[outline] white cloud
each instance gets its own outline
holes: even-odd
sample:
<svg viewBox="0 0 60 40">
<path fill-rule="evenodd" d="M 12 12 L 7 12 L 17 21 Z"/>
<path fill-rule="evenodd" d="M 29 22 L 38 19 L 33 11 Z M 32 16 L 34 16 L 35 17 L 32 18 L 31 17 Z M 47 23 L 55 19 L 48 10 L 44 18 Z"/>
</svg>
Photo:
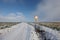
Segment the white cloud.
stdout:
<svg viewBox="0 0 60 40">
<path fill-rule="evenodd" d="M 35 12 L 32 13 L 39 16 L 41 15 L 41 12 L 45 13 L 41 16 L 45 16 L 43 17 L 45 18 L 41 17 L 43 18 L 39 20 L 41 21 L 60 21 L 60 0 L 43 0 L 43 2 L 39 3 Z"/>
<path fill-rule="evenodd" d="M 0 22 L 16 22 L 25 21 L 26 19 L 26 18 L 23 14 L 23 13 L 18 12 L 16 13 L 9 13 L 9 14 L 5 16 L 0 14 Z"/>
</svg>

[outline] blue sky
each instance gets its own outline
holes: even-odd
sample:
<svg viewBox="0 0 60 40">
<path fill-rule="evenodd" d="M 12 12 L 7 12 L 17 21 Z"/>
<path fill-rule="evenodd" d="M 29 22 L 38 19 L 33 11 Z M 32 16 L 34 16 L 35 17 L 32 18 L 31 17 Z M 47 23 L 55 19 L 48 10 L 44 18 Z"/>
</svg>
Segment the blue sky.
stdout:
<svg viewBox="0 0 60 40">
<path fill-rule="evenodd" d="M 4 1 L 0 0 L 0 7 L 1 11 L 5 13 L 5 14 L 9 12 L 23 12 L 27 14 L 28 13 L 36 9 L 35 8 L 36 4 L 40 1 L 38 0 L 32 0 L 34 1 L 30 0 L 23 0 L 22 3 L 18 1 L 20 1 L 21 0 L 16 0 L 16 1 L 15 3 L 14 0 L 13 1 L 13 2 L 10 2 L 11 0 L 7 2 L 3 2 L 5 1 L 3 0 Z"/>
<path fill-rule="evenodd" d="M 6 16 L 11 13 L 15 13 L 16 15 L 16 12 L 22 12 L 24 16 L 25 16 L 27 21 L 28 21 L 32 20 L 30 21 L 34 20 L 31 18 L 31 13 L 36 9 L 36 5 L 41 1 L 39 0 L 0 0 L 0 13 L 5 16 Z"/>
<path fill-rule="evenodd" d="M 39 18 L 39 21 L 46 21 L 50 22 L 53 21 L 60 21 L 60 17 L 59 19 L 60 15 L 60 10 L 59 12 L 60 8 L 60 5 L 59 7 L 60 3 L 59 0 L 55 1 L 57 0 L 49 0 L 51 1 L 47 0 L 0 0 L 0 22 L 14 22 L 18 21 L 18 22 L 22 21 L 26 21 L 30 22 L 34 21 L 34 17 L 36 14 Z M 57 12 L 57 10 L 58 10 L 58 11 Z"/>
</svg>

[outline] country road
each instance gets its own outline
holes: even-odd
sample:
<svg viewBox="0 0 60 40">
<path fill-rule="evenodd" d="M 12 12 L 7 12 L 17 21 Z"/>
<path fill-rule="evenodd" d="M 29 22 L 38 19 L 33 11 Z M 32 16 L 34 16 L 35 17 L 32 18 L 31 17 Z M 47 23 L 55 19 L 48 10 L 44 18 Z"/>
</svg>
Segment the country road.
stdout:
<svg viewBox="0 0 60 40">
<path fill-rule="evenodd" d="M 34 30 L 33 26 L 30 25 L 26 23 L 21 23 L 19 24 L 18 24 L 14 26 L 11 27 L 13 28 L 9 28 L 2 30 L 0 30 L 0 33 L 3 33 L 1 34 L 0 35 L 0 40 L 33 40 L 32 36 L 33 38 L 33 33 L 35 37 L 34 40 L 38 40 L 37 35 L 34 34 Z"/>
<path fill-rule="evenodd" d="M 40 37 L 36 33 L 34 28 L 35 27 L 27 23 L 20 23 L 11 27 L 11 28 L 2 29 L 2 30 L 0 30 L 0 40 L 42 40 L 42 37 L 41 36 Z M 55 32 L 54 30 L 52 30 L 43 26 L 40 26 L 41 28 L 39 28 L 46 31 L 45 34 L 48 40 L 49 38 L 51 38 L 50 40 L 60 40 L 60 39 L 57 39 L 57 37 L 60 38 L 60 36 L 59 36 L 57 31 Z M 42 35 L 42 34 L 39 34 L 39 35 Z M 57 32 L 57 33 L 56 32 Z M 56 34 L 56 35 L 55 35 Z"/>
</svg>

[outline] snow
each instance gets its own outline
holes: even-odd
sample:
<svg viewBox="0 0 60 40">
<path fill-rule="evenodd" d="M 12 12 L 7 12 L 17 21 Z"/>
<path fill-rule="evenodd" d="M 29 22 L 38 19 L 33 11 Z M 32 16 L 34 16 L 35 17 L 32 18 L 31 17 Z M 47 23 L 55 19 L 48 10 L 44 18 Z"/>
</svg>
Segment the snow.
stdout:
<svg viewBox="0 0 60 40">
<path fill-rule="evenodd" d="M 36 24 L 36 28 L 38 28 L 40 30 L 44 30 L 45 31 L 44 35 L 45 35 L 47 40 L 49 39 L 52 40 L 60 40 L 60 35 L 59 31 L 55 30 L 52 29 L 47 27 Z M 33 24 L 32 22 L 31 25 L 35 26 L 34 22 Z M 40 35 L 42 36 L 41 33 Z M 42 38 L 41 36 L 40 38 Z"/>
<path fill-rule="evenodd" d="M 60 40 L 60 33 L 56 30 L 54 30 L 50 28 L 44 26 L 40 26 L 41 31 L 42 30 L 45 30 L 46 36 L 46 37 L 51 39 L 52 40 Z"/>
<path fill-rule="evenodd" d="M 11 27 L 12 28 L 8 28 L 0 30 L 0 40 L 39 40 L 41 39 L 37 37 L 39 37 L 36 33 L 34 27 L 34 26 L 28 24 L 23 22 L 24 23 L 20 23 Z M 50 38 L 52 40 L 60 40 L 60 33 L 57 31 L 50 28 L 48 28 L 44 26 L 40 26 L 41 31 L 42 30 L 45 30 L 46 36 L 48 40 Z"/>
<path fill-rule="evenodd" d="M 33 26 L 30 25 L 26 23 L 21 23 L 16 25 L 15 25 L 10 28 L 5 28 L 7 29 L 0 30 L 1 35 L 0 36 L 0 40 L 34 40 L 32 39 L 37 40 L 38 40 L 38 36 L 33 32 L 35 32 Z M 34 37 L 33 35 L 34 33 Z"/>
</svg>

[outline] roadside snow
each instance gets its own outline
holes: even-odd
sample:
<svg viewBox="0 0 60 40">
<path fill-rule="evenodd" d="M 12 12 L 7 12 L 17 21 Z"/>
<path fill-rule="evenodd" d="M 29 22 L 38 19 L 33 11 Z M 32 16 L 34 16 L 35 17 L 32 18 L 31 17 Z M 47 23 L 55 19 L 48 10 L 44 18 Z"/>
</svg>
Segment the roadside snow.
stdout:
<svg viewBox="0 0 60 40">
<path fill-rule="evenodd" d="M 55 40 L 57 37 L 57 40 L 60 40 L 60 33 L 56 30 L 54 30 L 50 28 L 48 28 L 44 26 L 40 26 L 42 30 L 45 30 L 47 35 L 47 39 L 49 35 L 51 39 L 52 38 L 54 37 Z"/>
</svg>

